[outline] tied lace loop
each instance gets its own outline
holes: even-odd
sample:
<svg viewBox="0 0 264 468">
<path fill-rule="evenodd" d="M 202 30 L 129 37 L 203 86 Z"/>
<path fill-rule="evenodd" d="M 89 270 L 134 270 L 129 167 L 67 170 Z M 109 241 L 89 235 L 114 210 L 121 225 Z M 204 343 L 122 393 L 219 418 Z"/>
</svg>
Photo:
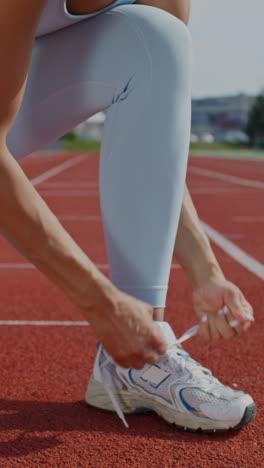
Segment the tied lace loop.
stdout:
<svg viewBox="0 0 264 468">
<path fill-rule="evenodd" d="M 211 385 L 215 383 L 220 383 L 217 379 L 213 377 L 211 371 L 201 365 L 190 357 L 189 354 L 182 349 L 181 344 L 198 334 L 200 325 L 195 325 L 186 331 L 180 338 L 175 340 L 175 342 L 168 347 L 166 352 L 163 356 L 171 360 L 175 360 L 175 348 L 177 349 L 176 354 L 183 359 L 180 359 L 182 368 L 186 367 L 186 362 L 192 365 L 193 374 L 200 382 L 201 378 Z M 123 412 L 117 399 L 112 389 L 114 387 L 109 383 L 108 383 L 104 374 L 104 369 L 111 361 L 115 366 L 115 362 L 109 355 L 102 365 L 98 364 L 95 369 L 94 376 L 96 380 L 102 383 L 110 399 L 117 414 L 127 429 L 129 426 Z M 227 315 L 228 311 L 227 305 L 217 312 L 220 315 Z M 229 320 L 229 325 L 234 328 L 239 325 L 239 320 Z M 206 323 L 208 319 L 207 315 L 204 315 L 201 320 L 201 323 Z M 99 345 L 99 350 L 102 351 L 102 345 Z M 249 316 L 247 320 L 253 320 Z"/>
<path fill-rule="evenodd" d="M 176 340 L 176 344 L 179 345 L 180 345 L 184 342 L 188 340 L 197 334 L 199 330 L 199 325 L 195 325 L 186 331 L 180 338 Z"/>
<path fill-rule="evenodd" d="M 125 416 L 115 395 L 112 389 L 114 387 L 109 383 L 108 383 L 104 374 L 104 369 L 110 361 L 111 363 L 115 364 L 115 362 L 109 355 L 103 364 L 96 366 L 96 370 L 94 374 L 95 379 L 103 384 L 104 388 L 108 395 L 110 399 L 117 414 L 122 421 L 125 427 L 130 428 L 126 420 Z M 175 351 L 175 345 L 180 351 L 181 344 L 197 334 L 199 329 L 199 325 L 196 325 L 186 331 L 180 338 L 176 340 L 175 344 L 170 347 L 168 347 L 167 351 L 168 355 L 172 350 L 173 347 Z M 99 347 L 99 351 L 103 350 L 102 349 L 102 345 L 100 343 Z M 211 371 L 205 369 L 209 372 Z"/>
<path fill-rule="evenodd" d="M 125 427 L 129 429 L 129 426 L 119 404 L 119 403 L 112 390 L 112 388 L 111 384 L 106 381 L 103 370 L 107 365 L 107 364 L 111 362 L 115 364 L 114 360 L 109 356 L 108 356 L 104 363 L 101 366 L 100 363 L 96 366 L 94 374 L 94 378 L 98 381 L 102 383 L 110 399 L 117 414 L 122 421 Z M 100 343 L 99 348 L 99 352 L 103 351 L 102 350 L 102 346 Z"/>
<path fill-rule="evenodd" d="M 190 355 L 182 348 L 181 344 L 194 336 L 198 333 L 199 329 L 199 324 L 189 329 L 183 334 L 181 338 L 175 340 L 167 349 L 165 356 L 171 365 L 175 359 L 175 353 L 177 357 L 176 359 L 182 370 L 184 370 L 186 366 L 187 362 L 193 373 L 193 377 L 199 379 L 199 381 L 203 380 L 204 382 L 209 383 L 208 378 L 210 378 L 210 384 L 217 380 L 212 376 L 212 372 L 190 357 Z"/>
</svg>

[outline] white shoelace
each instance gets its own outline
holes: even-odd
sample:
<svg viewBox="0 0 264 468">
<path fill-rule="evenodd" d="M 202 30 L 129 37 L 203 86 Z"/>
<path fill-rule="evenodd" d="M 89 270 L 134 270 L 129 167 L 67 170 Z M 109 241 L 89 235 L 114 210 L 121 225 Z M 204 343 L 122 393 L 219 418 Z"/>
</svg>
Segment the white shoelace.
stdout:
<svg viewBox="0 0 264 468">
<path fill-rule="evenodd" d="M 113 392 L 111 384 L 108 383 L 104 377 L 103 369 L 105 368 L 110 361 L 115 365 L 115 361 L 109 356 L 102 365 L 98 365 L 95 371 L 94 376 L 96 380 L 102 383 L 110 399 L 117 414 L 127 429 L 129 426 L 127 422 L 123 412 L 117 399 Z M 184 342 L 195 336 L 199 330 L 200 326 L 199 324 L 192 327 L 185 332 L 180 338 L 175 341 L 172 346 L 169 346 L 167 352 L 169 357 L 172 352 L 175 352 L 175 347 L 177 347 L 180 352 L 181 348 L 180 345 Z M 210 371 L 192 360 L 195 365 L 196 363 L 199 374 L 203 372 L 204 376 L 208 378 L 208 377 L 212 375 Z M 240 324 L 239 320 L 229 320 L 229 325 L 234 328 Z M 219 310 L 218 313 L 220 315 L 227 315 L 228 311 L 227 305 L 222 308 L 224 309 Z M 208 316 L 204 315 L 202 318 L 201 323 L 206 323 L 208 320 Z M 99 350 L 101 351 L 103 345 L 99 344 Z M 188 352 L 182 351 L 184 355 L 188 356 Z M 217 379 L 214 380 L 218 383 Z M 249 316 L 247 320 L 250 320 Z"/>
<path fill-rule="evenodd" d="M 115 365 L 115 361 L 109 355 L 104 363 L 100 366 L 99 364 L 95 369 L 94 376 L 95 379 L 103 384 L 104 388 L 108 395 L 110 399 L 117 414 L 122 421 L 125 427 L 129 428 L 127 421 L 118 401 L 112 389 L 112 385 L 108 383 L 104 377 L 103 369 L 111 362 Z M 196 335 L 199 329 L 199 325 L 196 325 L 186 331 L 182 336 L 182 337 L 175 341 L 173 347 L 179 345 L 185 341 Z M 102 349 L 102 345 L 100 343 L 99 347 L 99 351 L 103 350 Z"/>
</svg>

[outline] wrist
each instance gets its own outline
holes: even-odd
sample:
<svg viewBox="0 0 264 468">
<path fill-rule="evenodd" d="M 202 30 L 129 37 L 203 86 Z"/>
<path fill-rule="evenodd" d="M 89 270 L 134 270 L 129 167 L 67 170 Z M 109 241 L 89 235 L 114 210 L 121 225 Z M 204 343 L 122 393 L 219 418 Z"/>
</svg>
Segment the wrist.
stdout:
<svg viewBox="0 0 264 468">
<path fill-rule="evenodd" d="M 191 238 L 189 244 L 189 248 L 182 251 L 178 257 L 180 262 L 188 277 L 194 286 L 194 287 L 198 287 L 214 278 L 224 278 L 224 274 L 215 256 L 208 239 L 203 232 L 191 232 Z"/>
<path fill-rule="evenodd" d="M 217 262 L 212 262 L 208 261 L 199 267 L 199 263 L 197 264 L 197 268 L 196 268 L 191 272 L 190 273 L 190 279 L 192 283 L 195 288 L 201 287 L 211 281 L 215 279 L 225 279 L 225 278 L 224 274 L 219 265 Z"/>
<path fill-rule="evenodd" d="M 111 310 L 118 297 L 119 291 L 111 282 L 108 278 L 103 275 L 102 273 L 98 272 L 97 274 L 89 278 L 87 282 L 87 288 L 83 293 L 79 305 L 88 320 L 92 321 L 94 314 L 98 315 L 98 311 L 103 314 L 107 311 Z"/>
</svg>

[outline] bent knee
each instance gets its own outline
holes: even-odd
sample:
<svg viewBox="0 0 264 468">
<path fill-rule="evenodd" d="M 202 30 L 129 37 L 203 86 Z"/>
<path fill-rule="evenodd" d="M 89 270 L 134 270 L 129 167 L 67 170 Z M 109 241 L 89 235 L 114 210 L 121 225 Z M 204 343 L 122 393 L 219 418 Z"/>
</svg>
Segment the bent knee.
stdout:
<svg viewBox="0 0 264 468">
<path fill-rule="evenodd" d="M 170 13 L 159 8 L 146 5 L 124 5 L 116 8 L 111 11 L 119 13 L 127 17 L 128 21 L 137 28 L 138 35 L 147 42 L 150 40 L 159 41 L 160 44 L 169 45 L 174 44 L 187 50 L 191 49 L 191 36 L 188 28 L 182 21 Z"/>
<path fill-rule="evenodd" d="M 133 30 L 132 39 L 134 35 L 133 49 L 135 54 L 136 47 L 136 43 L 140 44 L 141 49 L 144 53 L 145 61 L 149 61 L 154 68 L 167 72 L 174 69 L 188 68 L 188 74 L 190 70 L 192 45 L 190 32 L 184 23 L 174 16 L 167 12 L 158 8 L 144 5 L 127 5 L 116 8 L 114 11 L 127 19 L 130 31 Z"/>
</svg>

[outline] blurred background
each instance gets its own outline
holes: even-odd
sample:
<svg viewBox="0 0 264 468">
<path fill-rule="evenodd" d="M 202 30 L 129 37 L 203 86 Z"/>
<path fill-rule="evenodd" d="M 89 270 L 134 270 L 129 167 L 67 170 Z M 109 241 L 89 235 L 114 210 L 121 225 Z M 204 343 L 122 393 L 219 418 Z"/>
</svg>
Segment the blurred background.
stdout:
<svg viewBox="0 0 264 468">
<path fill-rule="evenodd" d="M 189 25 L 193 39 L 193 46 L 194 50 L 191 149 L 192 154 L 209 151 L 228 151 L 240 151 L 240 155 L 246 152 L 255 157 L 264 157 L 264 29 L 263 25 L 264 11 L 264 0 L 255 0 L 251 2 L 240 0 L 223 0 L 219 2 L 213 2 L 209 0 L 194 0 L 192 4 L 191 20 Z M 68 150 L 99 150 L 105 117 L 104 113 L 99 113 L 66 134 L 64 138 L 52 145 L 52 149 L 61 148 Z"/>
</svg>

